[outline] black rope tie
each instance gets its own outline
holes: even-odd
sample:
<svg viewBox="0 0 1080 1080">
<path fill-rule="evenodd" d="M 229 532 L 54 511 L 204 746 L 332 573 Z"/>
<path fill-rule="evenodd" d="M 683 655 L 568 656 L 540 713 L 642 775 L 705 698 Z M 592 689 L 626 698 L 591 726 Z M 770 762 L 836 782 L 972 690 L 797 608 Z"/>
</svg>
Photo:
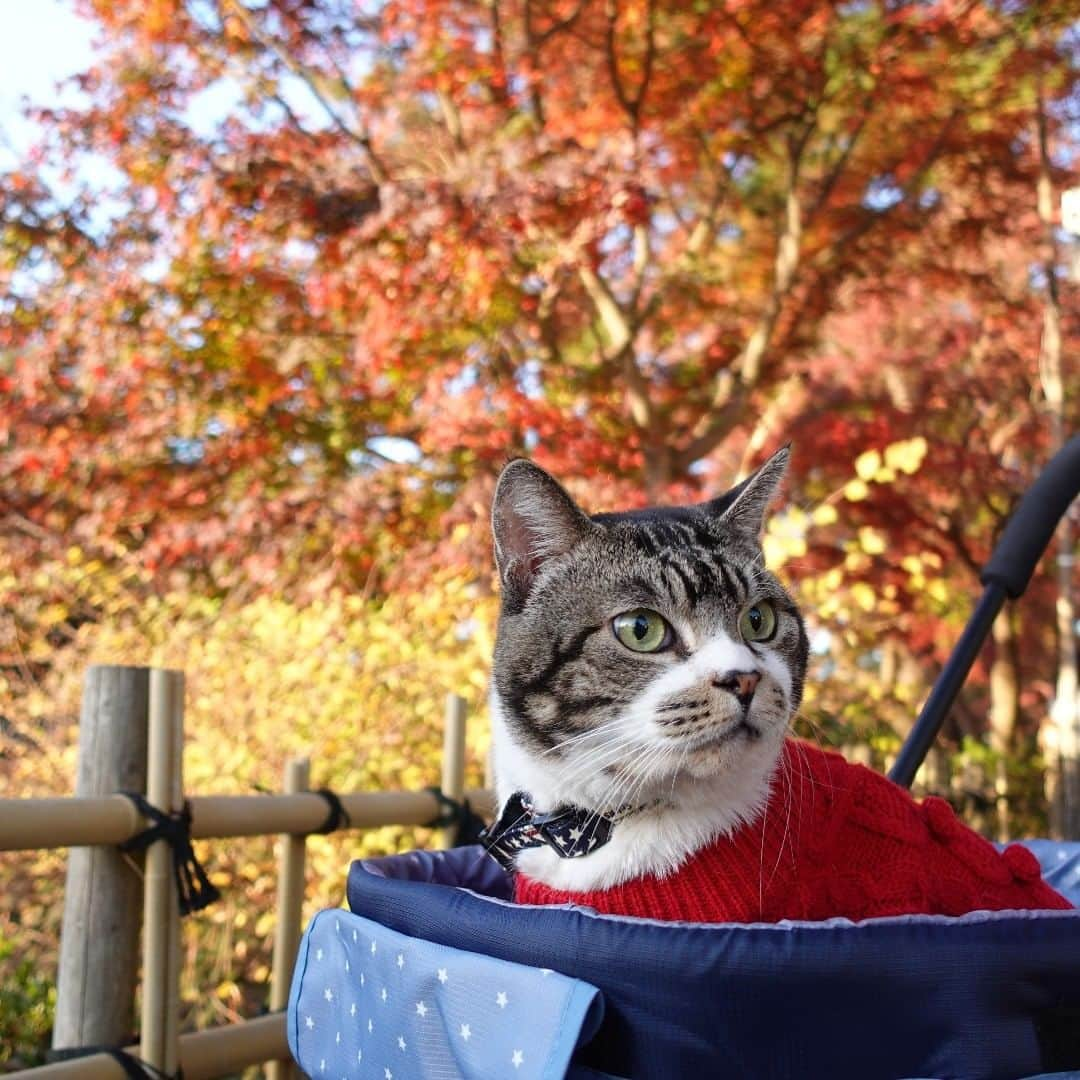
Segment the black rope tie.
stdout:
<svg viewBox="0 0 1080 1080">
<path fill-rule="evenodd" d="M 191 841 L 191 815 L 189 803 L 185 802 L 182 810 L 166 814 L 153 806 L 139 793 L 122 792 L 136 807 L 143 816 L 155 823 L 118 846 L 122 852 L 140 852 L 161 838 L 171 847 L 174 873 L 177 884 L 180 916 L 201 910 L 220 898 L 220 892 L 211 882 L 194 854 Z"/>
<path fill-rule="evenodd" d="M 119 1047 L 101 1045 L 52 1049 L 47 1052 L 46 1057 L 50 1063 L 77 1059 L 98 1054 L 108 1055 L 115 1060 L 129 1080 L 182 1080 L 183 1074 L 181 1068 L 174 1074 L 167 1073 L 143 1061 L 126 1050 Z"/>
<path fill-rule="evenodd" d="M 178 1069 L 176 1075 L 171 1075 L 145 1062 L 124 1050 L 116 1048 L 111 1048 L 104 1051 L 115 1059 L 130 1080 L 182 1080 L 182 1070 Z"/>
<path fill-rule="evenodd" d="M 348 814 L 344 808 L 338 795 L 329 789 L 323 788 L 310 793 L 319 795 L 328 804 L 328 814 L 322 825 L 311 832 L 318 834 L 329 834 L 340 828 L 351 826 L 351 821 Z"/>
<path fill-rule="evenodd" d="M 427 828 L 444 828 L 455 827 L 453 846 L 465 846 L 479 843 L 485 828 L 485 822 L 472 809 L 467 799 L 459 802 L 447 796 L 440 788 L 432 786 L 425 789 L 433 795 L 439 807 L 439 814 L 423 826 Z"/>
</svg>

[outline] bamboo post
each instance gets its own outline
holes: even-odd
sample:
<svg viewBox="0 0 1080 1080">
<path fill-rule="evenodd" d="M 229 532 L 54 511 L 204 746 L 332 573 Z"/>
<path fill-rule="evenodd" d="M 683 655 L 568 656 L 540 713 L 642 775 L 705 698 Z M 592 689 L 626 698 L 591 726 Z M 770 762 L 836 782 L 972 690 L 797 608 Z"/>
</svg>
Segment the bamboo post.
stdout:
<svg viewBox="0 0 1080 1080">
<path fill-rule="evenodd" d="M 180 1066 L 185 1080 L 206 1080 L 233 1075 L 250 1066 L 257 1065 L 288 1053 L 285 1015 L 279 1013 L 224 1026 L 183 1035 L 180 1039 Z M 129 1075 L 122 1064 L 110 1055 L 101 1053 L 61 1060 L 44 1066 L 4 1074 L 6 1080 L 125 1080 Z M 126 1046 L 127 1053 L 139 1054 L 139 1046 Z"/>
<path fill-rule="evenodd" d="M 117 845 L 131 839 L 143 826 L 144 818 L 130 801 L 119 795 L 82 798 L 14 799 L 0 798 L 0 851 L 50 849 L 88 845 Z M 318 829 L 327 816 L 327 803 L 316 792 L 291 795 L 195 796 L 187 800 L 192 812 L 191 834 L 194 839 L 251 837 L 287 833 L 306 834 Z M 430 790 L 414 791 L 362 791 L 338 796 L 354 830 L 388 826 L 422 826 L 438 814 L 439 803 Z M 494 813 L 492 791 L 472 788 L 464 793 L 481 817 Z"/>
<path fill-rule="evenodd" d="M 444 795 L 459 802 L 464 798 L 464 784 L 466 720 L 466 701 L 459 695 L 451 693 L 447 696 L 445 718 L 441 789 Z M 441 845 L 445 848 L 452 847 L 455 841 L 456 827 L 450 826 L 441 830 Z"/>
<path fill-rule="evenodd" d="M 92 1045 L 121 1045 L 132 1037 L 142 894 L 138 863 L 109 846 L 74 847 L 69 854 L 57 982 L 57 999 L 52 1043 L 54 1051 Z M 149 672 L 145 667 L 93 666 L 86 671 L 81 706 L 76 791 L 78 797 L 106 797 L 121 791 L 144 792 L 146 779 Z M 130 804 L 123 804 L 125 817 L 138 819 L 138 814 Z"/>
<path fill-rule="evenodd" d="M 178 1064 L 179 950 L 179 911 L 171 848 L 161 839 L 147 849 L 144 888 L 144 920 L 142 1004 L 140 1058 L 147 1065 L 168 1075 L 176 1074 Z M 150 671 L 149 720 L 147 763 L 147 802 L 166 813 L 181 809 L 182 803 L 181 757 L 183 712 L 183 673 L 154 669 Z"/>
<path fill-rule="evenodd" d="M 285 833 L 279 837 L 278 910 L 273 949 L 271 984 L 269 1006 L 271 1011 L 283 1010 L 287 1006 L 294 965 L 300 938 L 305 877 L 306 836 Z M 310 758 L 297 758 L 287 762 L 284 783 L 285 794 L 294 794 L 308 790 L 310 774 Z M 294 1073 L 291 1061 L 282 1060 L 269 1063 L 267 1070 L 269 1080 L 288 1080 Z"/>
</svg>

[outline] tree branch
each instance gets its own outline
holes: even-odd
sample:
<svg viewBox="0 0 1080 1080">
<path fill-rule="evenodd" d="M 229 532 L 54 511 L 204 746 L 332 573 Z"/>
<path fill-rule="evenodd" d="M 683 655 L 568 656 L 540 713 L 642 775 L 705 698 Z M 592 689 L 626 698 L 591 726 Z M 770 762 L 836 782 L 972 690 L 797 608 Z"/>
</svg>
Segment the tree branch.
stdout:
<svg viewBox="0 0 1080 1080">
<path fill-rule="evenodd" d="M 802 229 L 802 211 L 798 190 L 802 156 L 814 127 L 812 119 L 789 144 L 789 175 L 785 193 L 783 222 L 777 243 L 772 286 L 764 308 L 742 350 L 731 366 L 719 374 L 714 391 L 711 409 L 694 430 L 690 443 L 675 458 L 682 471 L 710 452 L 723 441 L 741 415 L 748 395 L 760 380 L 766 353 L 771 342 L 786 298 L 793 287 L 799 266 Z"/>
<path fill-rule="evenodd" d="M 632 96 L 628 93 L 620 73 L 616 40 L 618 13 L 618 0 L 606 0 L 606 58 L 610 80 L 617 100 L 630 119 L 635 137 L 639 128 L 642 107 L 651 80 L 655 57 L 655 0 L 648 0 L 646 11 L 646 41 L 642 64 L 642 75 L 636 91 Z"/>
<path fill-rule="evenodd" d="M 294 75 L 301 80 L 322 108 L 333 126 L 344 136 L 363 150 L 373 178 L 380 186 L 389 179 L 387 170 L 373 147 L 367 131 L 362 128 L 358 132 L 348 125 L 319 88 L 317 76 L 286 50 L 272 37 L 265 35 L 257 25 L 251 12 L 238 0 L 221 0 L 222 6 L 242 24 L 252 40 L 271 53 Z M 342 80 L 344 88 L 349 89 L 348 81 Z M 222 20 L 226 17 L 223 9 Z"/>
<path fill-rule="evenodd" d="M 646 380 L 637 365 L 632 345 L 637 329 L 626 316 L 605 281 L 588 266 L 579 268 L 579 277 L 597 312 L 609 339 L 609 344 L 603 351 L 604 361 L 620 363 L 632 419 L 640 430 L 649 430 L 653 424 L 654 414 Z"/>
</svg>

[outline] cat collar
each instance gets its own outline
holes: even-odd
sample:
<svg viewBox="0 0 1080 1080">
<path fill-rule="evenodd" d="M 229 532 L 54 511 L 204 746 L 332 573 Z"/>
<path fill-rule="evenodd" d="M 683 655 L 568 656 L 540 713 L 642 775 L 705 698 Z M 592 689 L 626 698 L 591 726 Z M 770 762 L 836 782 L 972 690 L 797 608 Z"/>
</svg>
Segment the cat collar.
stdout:
<svg viewBox="0 0 1080 1080">
<path fill-rule="evenodd" d="M 608 816 L 579 807 L 562 806 L 549 813 L 537 813 L 525 792 L 515 792 L 508 800 L 498 820 L 482 832 L 481 841 L 488 853 L 507 871 L 513 871 L 515 857 L 519 851 L 546 845 L 563 858 L 581 858 L 609 842 L 615 824 L 631 814 L 647 808 L 643 806 L 620 807 Z"/>
</svg>

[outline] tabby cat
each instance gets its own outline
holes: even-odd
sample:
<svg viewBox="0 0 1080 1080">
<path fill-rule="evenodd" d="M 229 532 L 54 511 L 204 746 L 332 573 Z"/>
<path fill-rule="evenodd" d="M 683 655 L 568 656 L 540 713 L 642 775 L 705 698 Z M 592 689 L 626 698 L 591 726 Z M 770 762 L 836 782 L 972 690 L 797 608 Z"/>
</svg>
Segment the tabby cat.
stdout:
<svg viewBox="0 0 1080 1080">
<path fill-rule="evenodd" d="M 759 539 L 766 511 L 788 466 L 785 447 L 733 491 L 702 505 L 587 516 L 549 474 L 525 459 L 509 463 L 499 480 L 493 506 L 494 547 L 503 591 L 495 654 L 492 703 L 496 785 L 500 803 L 525 790 L 540 809 L 571 805 L 610 815 L 629 805 L 647 807 L 618 823 L 609 842 L 583 858 L 566 859 L 547 847 L 520 853 L 518 867 L 551 885 L 577 891 L 607 888 L 643 874 L 668 872 L 709 839 L 754 819 L 763 809 L 791 716 L 799 705 L 809 649 L 805 629 L 795 602 L 765 565 Z"/>
<path fill-rule="evenodd" d="M 502 815 L 486 839 L 490 852 L 517 875 L 515 897 L 526 903 L 583 903 L 605 912 L 701 921 L 855 918 L 916 912 L 957 914 L 978 908 L 1068 907 L 1069 903 L 1042 882 L 1032 854 L 1019 846 L 1000 853 L 957 820 L 943 800 L 917 802 L 884 777 L 788 736 L 789 723 L 800 704 L 808 654 L 807 630 L 793 598 L 765 566 L 760 539 L 767 510 L 787 469 L 786 447 L 727 494 L 699 505 L 586 515 L 551 476 L 525 459 L 507 464 L 497 484 L 491 515 L 502 594 L 491 691 L 495 779 Z"/>
</svg>

